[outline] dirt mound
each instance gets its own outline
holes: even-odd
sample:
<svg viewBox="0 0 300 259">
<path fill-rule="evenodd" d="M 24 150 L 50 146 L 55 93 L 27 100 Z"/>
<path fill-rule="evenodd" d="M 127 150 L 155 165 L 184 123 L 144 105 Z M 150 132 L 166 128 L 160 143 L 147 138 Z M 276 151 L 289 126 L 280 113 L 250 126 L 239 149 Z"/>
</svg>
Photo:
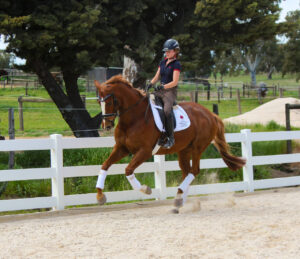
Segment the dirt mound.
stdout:
<svg viewBox="0 0 300 259">
<path fill-rule="evenodd" d="M 250 111 L 240 115 L 224 119 L 224 122 L 229 123 L 242 125 L 259 123 L 265 125 L 271 121 L 275 121 L 279 125 L 285 126 L 285 103 L 294 104 L 300 104 L 300 100 L 295 98 L 290 97 L 288 98 L 279 98 L 266 103 Z M 300 110 L 296 109 L 290 111 L 290 116 L 291 126 L 300 128 Z"/>
</svg>

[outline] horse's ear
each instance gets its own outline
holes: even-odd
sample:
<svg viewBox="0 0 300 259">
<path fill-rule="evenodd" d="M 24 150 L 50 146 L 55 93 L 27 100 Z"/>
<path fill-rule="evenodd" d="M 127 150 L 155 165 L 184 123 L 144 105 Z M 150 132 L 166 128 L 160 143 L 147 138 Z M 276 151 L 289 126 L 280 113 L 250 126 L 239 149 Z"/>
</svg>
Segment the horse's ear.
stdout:
<svg viewBox="0 0 300 259">
<path fill-rule="evenodd" d="M 94 79 L 94 83 L 97 89 L 98 87 L 99 91 L 101 89 L 101 85 L 99 81 L 95 80 Z"/>
</svg>

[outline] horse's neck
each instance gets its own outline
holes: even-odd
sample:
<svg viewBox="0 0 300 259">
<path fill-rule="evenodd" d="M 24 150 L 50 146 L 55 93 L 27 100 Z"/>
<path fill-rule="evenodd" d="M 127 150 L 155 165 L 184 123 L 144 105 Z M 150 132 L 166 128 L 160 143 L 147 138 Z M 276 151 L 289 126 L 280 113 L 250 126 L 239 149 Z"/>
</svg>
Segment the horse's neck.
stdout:
<svg viewBox="0 0 300 259">
<path fill-rule="evenodd" d="M 146 105 L 145 98 L 130 90 L 127 91 L 119 92 L 118 98 L 120 98 L 122 104 L 120 108 L 119 107 L 120 118 L 120 122 L 125 123 L 133 123 L 134 121 L 138 121 L 139 119 L 138 117 L 145 113 L 146 107 Z"/>
</svg>

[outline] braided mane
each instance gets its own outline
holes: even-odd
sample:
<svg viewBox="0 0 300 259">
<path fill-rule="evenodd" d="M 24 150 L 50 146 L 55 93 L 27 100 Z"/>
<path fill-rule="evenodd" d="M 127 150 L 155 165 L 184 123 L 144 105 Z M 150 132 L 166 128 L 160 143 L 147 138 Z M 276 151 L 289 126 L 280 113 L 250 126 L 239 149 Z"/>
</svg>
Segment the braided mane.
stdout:
<svg viewBox="0 0 300 259">
<path fill-rule="evenodd" d="M 122 75 L 115 75 L 105 82 L 107 85 L 116 84 L 120 84 L 125 85 L 125 86 L 134 90 L 141 96 L 145 96 L 145 92 L 144 91 L 140 89 L 134 88 L 132 84 L 125 79 Z"/>
</svg>

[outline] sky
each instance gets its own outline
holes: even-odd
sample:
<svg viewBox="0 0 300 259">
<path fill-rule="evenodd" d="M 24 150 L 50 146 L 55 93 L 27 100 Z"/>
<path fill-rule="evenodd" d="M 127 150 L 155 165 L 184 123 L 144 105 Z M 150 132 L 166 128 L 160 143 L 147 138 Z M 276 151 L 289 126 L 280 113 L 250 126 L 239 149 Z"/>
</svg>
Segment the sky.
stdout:
<svg viewBox="0 0 300 259">
<path fill-rule="evenodd" d="M 279 21 L 284 21 L 286 16 L 289 11 L 295 11 L 296 9 L 300 9 L 300 0 L 282 0 L 280 6 L 282 9 L 281 14 L 280 12 L 280 17 Z M 0 43 L 0 49 L 5 49 L 6 47 L 6 46 L 3 41 L 3 39 L 1 36 Z M 16 60 L 16 63 L 24 63 L 20 60 Z"/>
</svg>

